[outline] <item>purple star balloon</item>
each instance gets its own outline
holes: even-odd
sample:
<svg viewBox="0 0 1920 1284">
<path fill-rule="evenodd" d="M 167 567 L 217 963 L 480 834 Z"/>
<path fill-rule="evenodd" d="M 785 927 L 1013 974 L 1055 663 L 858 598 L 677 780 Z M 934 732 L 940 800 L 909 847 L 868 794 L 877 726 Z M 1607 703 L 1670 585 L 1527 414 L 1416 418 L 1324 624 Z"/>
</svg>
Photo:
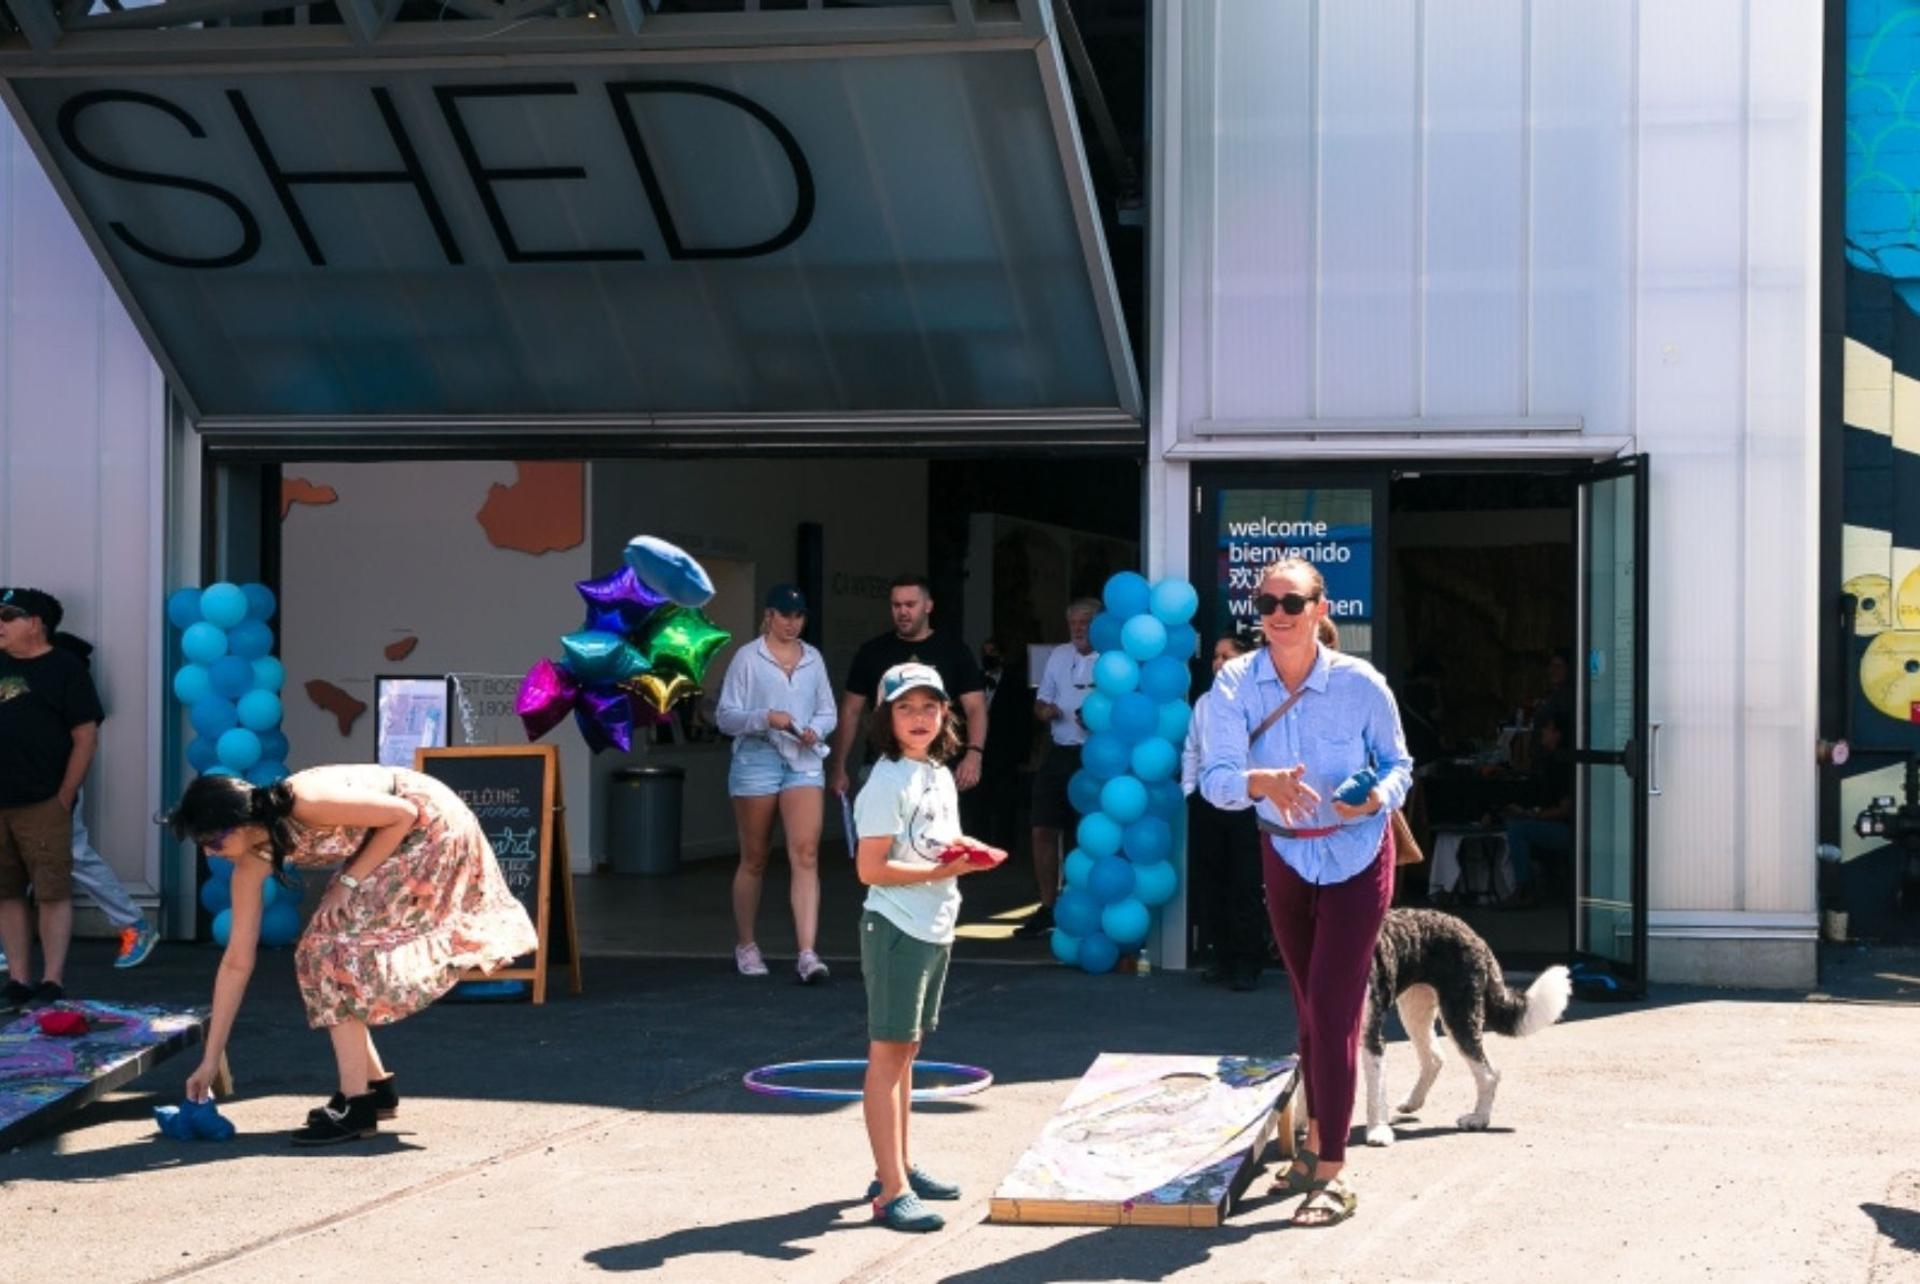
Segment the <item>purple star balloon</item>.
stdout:
<svg viewBox="0 0 1920 1284">
<path fill-rule="evenodd" d="M 525 677 L 516 698 L 516 711 L 523 721 L 530 741 L 539 739 L 560 723 L 574 706 L 580 688 L 570 675 L 551 660 L 543 658 L 534 664 Z"/>
<path fill-rule="evenodd" d="M 583 629 L 604 631 L 627 635 L 638 634 L 652 614 L 667 602 L 666 598 L 646 587 L 630 567 L 623 565 L 620 569 L 603 577 L 576 582 L 576 588 L 586 604 L 587 612 Z"/>
<path fill-rule="evenodd" d="M 575 713 L 576 721 L 590 749 L 597 753 L 609 747 L 616 747 L 624 752 L 630 751 L 634 726 L 633 709 L 627 692 L 614 684 L 604 684 L 586 688 L 581 691 Z"/>
</svg>

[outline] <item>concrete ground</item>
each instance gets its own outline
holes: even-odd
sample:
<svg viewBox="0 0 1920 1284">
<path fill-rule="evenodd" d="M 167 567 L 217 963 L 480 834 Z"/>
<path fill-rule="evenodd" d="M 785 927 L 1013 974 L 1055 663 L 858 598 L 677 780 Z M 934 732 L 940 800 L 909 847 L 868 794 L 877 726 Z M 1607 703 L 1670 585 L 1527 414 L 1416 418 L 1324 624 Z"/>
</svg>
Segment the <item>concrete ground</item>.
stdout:
<svg viewBox="0 0 1920 1284">
<path fill-rule="evenodd" d="M 223 1108 L 242 1131 L 230 1144 L 159 1140 L 150 1108 L 176 1099 L 192 1057 L 179 1058 L 76 1117 L 65 1130 L 0 1157 L 0 1277 L 10 1281 L 588 1279 L 639 1271 L 664 1280 L 1023 1282 L 1069 1280 L 1613 1280 L 1920 1281 L 1920 952 L 1834 951 L 1815 995 L 1659 989 L 1647 1004 L 1575 1005 L 1563 1025 L 1493 1051 L 1505 1078 L 1490 1132 L 1463 1135 L 1450 1122 L 1471 1103 L 1471 1079 L 1452 1057 L 1425 1116 L 1404 1126 L 1395 1147 L 1351 1152 L 1360 1215 L 1334 1230 L 1292 1230 L 1261 1182 L 1221 1230 L 1011 1227 L 985 1223 L 986 1197 L 1099 1050 L 1282 1053 L 1291 1048 L 1291 1012 L 1278 977 L 1251 996 L 1220 991 L 1187 974 L 1094 978 L 1048 966 L 958 962 L 943 1025 L 927 1055 L 990 1066 L 998 1082 L 981 1097 L 915 1112 L 915 1155 L 966 1186 L 945 1233 L 911 1238 L 864 1226 L 868 1160 L 857 1105 L 767 1100 L 739 1087 L 741 1072 L 775 1060 L 862 1055 L 863 999 L 852 964 L 825 990 L 737 978 L 717 963 L 588 958 L 586 994 L 535 1007 L 443 1004 L 383 1036 L 405 1094 L 401 1120 L 377 1141 L 317 1152 L 290 1150 L 283 1133 L 331 1087 L 323 1038 L 305 1030 L 285 952 L 266 955 L 231 1052 L 240 1094 Z M 79 992 L 136 1000 L 203 1002 L 217 954 L 207 947 L 166 946 L 141 970 L 113 973 L 103 945 L 85 943 L 72 978 Z M 1404 1091 L 1412 1061 L 1403 1040 L 1388 1052 L 1391 1084 Z"/>
</svg>

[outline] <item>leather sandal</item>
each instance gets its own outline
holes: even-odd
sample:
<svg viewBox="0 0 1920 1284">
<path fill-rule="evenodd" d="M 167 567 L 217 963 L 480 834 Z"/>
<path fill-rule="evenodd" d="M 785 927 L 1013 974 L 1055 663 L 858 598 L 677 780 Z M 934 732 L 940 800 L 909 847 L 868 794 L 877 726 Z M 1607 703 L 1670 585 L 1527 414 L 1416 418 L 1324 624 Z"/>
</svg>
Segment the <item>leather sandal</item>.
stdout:
<svg viewBox="0 0 1920 1284">
<path fill-rule="evenodd" d="M 1296 1150 L 1294 1161 L 1304 1164 L 1304 1171 L 1290 1165 L 1285 1173 L 1274 1181 L 1269 1190 L 1269 1196 L 1285 1199 L 1309 1193 L 1313 1186 L 1313 1176 L 1318 1167 L 1319 1155 L 1300 1146 Z"/>
<path fill-rule="evenodd" d="M 1321 1228 L 1333 1226 L 1351 1218 L 1357 1210 L 1357 1196 L 1343 1185 L 1337 1177 L 1308 1183 L 1307 1198 L 1295 1211 L 1291 1220 L 1293 1225 L 1303 1228 Z"/>
</svg>

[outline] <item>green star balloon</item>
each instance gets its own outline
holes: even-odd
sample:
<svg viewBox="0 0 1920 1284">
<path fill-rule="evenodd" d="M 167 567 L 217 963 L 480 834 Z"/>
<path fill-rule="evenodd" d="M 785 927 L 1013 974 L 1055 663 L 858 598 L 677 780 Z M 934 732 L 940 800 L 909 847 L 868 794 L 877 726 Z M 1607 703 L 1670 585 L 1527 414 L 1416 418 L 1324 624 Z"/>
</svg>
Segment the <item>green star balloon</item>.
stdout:
<svg viewBox="0 0 1920 1284">
<path fill-rule="evenodd" d="M 673 606 L 662 609 L 657 615 L 646 645 L 646 654 L 653 667 L 685 674 L 695 685 L 703 682 L 706 669 L 713 656 L 731 640 L 731 635 L 719 627 L 698 608 Z"/>
</svg>

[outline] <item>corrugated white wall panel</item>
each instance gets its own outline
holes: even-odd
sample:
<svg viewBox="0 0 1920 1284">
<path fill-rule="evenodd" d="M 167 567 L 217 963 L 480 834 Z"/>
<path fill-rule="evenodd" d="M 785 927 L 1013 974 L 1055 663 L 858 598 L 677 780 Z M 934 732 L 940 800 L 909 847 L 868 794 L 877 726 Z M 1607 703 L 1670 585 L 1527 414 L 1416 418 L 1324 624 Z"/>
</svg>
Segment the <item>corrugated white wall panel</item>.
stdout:
<svg viewBox="0 0 1920 1284">
<path fill-rule="evenodd" d="M 1480 414 L 1502 405 L 1511 416 L 1525 414 L 1527 346 L 1526 317 L 1528 224 L 1525 22 L 1524 0 L 1426 0 L 1422 28 L 1424 146 L 1420 302 L 1422 308 L 1419 413 L 1444 416 Z"/>
<path fill-rule="evenodd" d="M 1202 198 L 1213 207 L 1210 254 L 1234 270 L 1214 276 L 1205 332 L 1213 336 L 1204 381 L 1192 386 L 1203 398 L 1197 418 L 1236 418 L 1258 415 L 1304 416 L 1313 413 L 1316 214 L 1312 184 L 1292 180 L 1314 170 L 1314 32 L 1310 6 L 1296 2 L 1190 7 L 1193 40 L 1217 53 L 1219 99 L 1209 97 L 1200 120 L 1215 123 L 1195 139 Z M 1196 219 L 1195 229 L 1204 235 L 1209 225 Z"/>
<path fill-rule="evenodd" d="M 1181 206 L 1166 272 L 1185 306 L 1165 327 L 1156 406 L 1158 439 L 1184 450 L 1286 458 L 1352 455 L 1351 438 L 1203 437 L 1202 420 L 1291 421 L 1344 417 L 1578 417 L 1601 455 L 1628 441 L 1652 458 L 1651 691 L 1664 793 L 1653 805 L 1651 906 L 1657 914 L 1811 915 L 1816 645 L 1811 613 L 1781 612 L 1781 601 L 1811 601 L 1818 538 L 1816 372 L 1821 16 L 1817 6 L 1714 0 L 1681 5 L 1538 0 L 1238 4 L 1231 0 L 1172 0 L 1182 39 L 1172 75 L 1180 154 L 1160 156 Z M 1542 438 L 1427 439 L 1387 424 L 1371 448 L 1393 455 L 1496 454 L 1553 447 Z M 1166 515 L 1164 555 L 1184 557 L 1184 516 Z M 1251 121 L 1286 145 L 1250 146 Z"/>
<path fill-rule="evenodd" d="M 1639 39 L 1638 250 L 1636 350 L 1638 447 L 1653 456 L 1652 522 L 1658 549 L 1650 574 L 1650 608 L 1657 645 L 1651 692 L 1655 717 L 1664 721 L 1661 754 L 1666 795 L 1654 809 L 1655 848 L 1669 856 L 1651 865 L 1653 905 L 1685 909 L 1739 905 L 1738 865 L 1747 855 L 1741 824 L 1748 790 L 1741 718 L 1745 635 L 1743 609 L 1745 310 L 1745 30 L 1740 0 L 1703 0 L 1698 4 L 1641 6 Z"/>
<path fill-rule="evenodd" d="M 1419 338 L 1416 283 L 1420 193 L 1418 5 L 1414 0 L 1344 0 L 1318 6 L 1319 38 L 1317 79 L 1320 135 L 1315 186 L 1318 192 L 1316 414 L 1323 417 L 1406 416 L 1418 413 Z"/>
<path fill-rule="evenodd" d="M 94 674 L 109 713 L 87 785 L 89 822 L 96 846 L 136 895 L 158 889 L 161 848 L 151 818 L 159 804 L 157 746 L 151 711 L 168 696 L 154 550 L 161 537 L 164 476 L 164 385 L 144 345 L 32 152 L 10 120 L 0 116 L 0 582 L 34 584 L 58 595 L 67 609 L 66 629 L 95 642 Z"/>
<path fill-rule="evenodd" d="M 1755 910 L 1794 910 L 1813 906 L 1813 865 L 1796 846 L 1811 846 L 1818 826 L 1810 756 L 1817 718 L 1816 674 L 1822 613 L 1816 609 L 1782 612 L 1782 602 L 1817 603 L 1818 577 L 1807 543 L 1818 522 L 1818 383 L 1807 374 L 1806 357 L 1817 347 L 1817 323 L 1806 302 L 1818 298 L 1820 223 L 1809 197 L 1819 189 L 1820 126 L 1806 105 L 1819 100 L 1822 76 L 1816 56 L 1822 37 L 1820 12 L 1812 5 L 1759 4 L 1749 10 L 1746 218 L 1747 379 L 1744 460 L 1746 483 L 1742 604 L 1745 656 L 1742 712 L 1747 790 L 1740 903 Z"/>
<path fill-rule="evenodd" d="M 1629 353 L 1633 324 L 1630 289 L 1633 253 L 1635 78 L 1633 5 L 1596 5 L 1580 0 L 1534 0 L 1529 6 L 1529 285 L 1528 414 L 1583 416 L 1589 432 L 1608 436 L 1630 430 L 1633 371 Z"/>
</svg>

